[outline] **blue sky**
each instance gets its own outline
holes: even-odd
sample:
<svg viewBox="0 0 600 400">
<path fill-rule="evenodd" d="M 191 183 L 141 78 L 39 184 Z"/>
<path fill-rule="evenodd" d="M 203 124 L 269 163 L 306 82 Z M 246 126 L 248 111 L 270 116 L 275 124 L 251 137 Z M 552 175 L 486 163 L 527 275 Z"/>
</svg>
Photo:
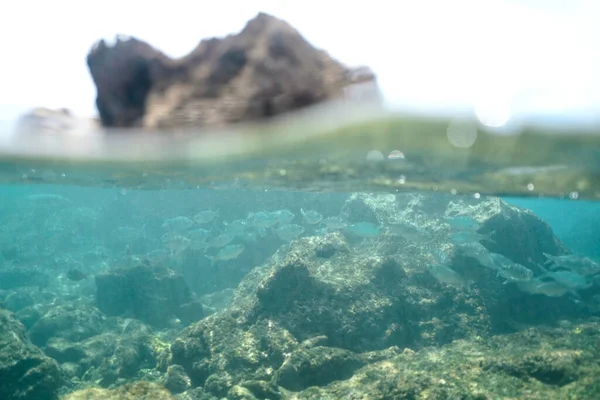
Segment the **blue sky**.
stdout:
<svg viewBox="0 0 600 400">
<path fill-rule="evenodd" d="M 4 7 L 0 20 L 0 47 L 4 52 L 0 80 L 0 119 L 10 118 L 27 108 L 37 106 L 66 107 L 83 116 L 95 116 L 95 90 L 85 63 L 85 57 L 92 44 L 100 38 L 112 38 L 118 33 L 139 37 L 173 57 L 183 56 L 194 48 L 200 39 L 239 31 L 247 21 L 262 10 L 291 22 L 313 45 L 327 50 L 335 57 L 349 65 L 368 64 L 377 73 L 385 96 L 390 104 L 402 108 L 435 110 L 452 109 L 499 110 L 510 109 L 512 113 L 570 113 L 574 115 L 600 114 L 600 2 L 583 0 L 500 0 L 344 1 L 283 0 L 200 2 L 176 0 L 153 2 L 104 0 L 96 3 L 59 0 L 48 2 L 25 0 Z"/>
</svg>

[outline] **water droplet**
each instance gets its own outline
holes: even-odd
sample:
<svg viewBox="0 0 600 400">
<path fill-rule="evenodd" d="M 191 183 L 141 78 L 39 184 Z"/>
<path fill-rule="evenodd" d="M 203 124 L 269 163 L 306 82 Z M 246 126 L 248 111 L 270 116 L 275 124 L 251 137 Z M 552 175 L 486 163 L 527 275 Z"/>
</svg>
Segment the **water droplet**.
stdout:
<svg viewBox="0 0 600 400">
<path fill-rule="evenodd" d="M 536 188 L 534 186 L 533 183 L 528 183 L 527 186 L 527 190 L 532 191 Z"/>
<path fill-rule="evenodd" d="M 399 150 L 394 150 L 388 155 L 388 159 L 404 159 L 405 157 L 403 153 Z"/>
<path fill-rule="evenodd" d="M 456 189 L 452 188 L 450 191 L 450 192 L 452 195 L 456 195 L 458 193 Z"/>
<path fill-rule="evenodd" d="M 578 192 L 574 191 L 569 193 L 569 198 L 573 200 L 574 200 L 578 199 L 579 195 Z"/>
<path fill-rule="evenodd" d="M 472 146 L 475 142 L 477 138 L 477 128 L 475 124 L 467 121 L 455 120 L 448 125 L 447 131 L 447 137 L 450 143 L 454 146 L 460 148 L 468 148 Z"/>
<path fill-rule="evenodd" d="M 480 193 L 476 193 L 472 196 L 476 199 L 480 199 L 481 196 Z"/>
<path fill-rule="evenodd" d="M 385 158 L 384 157 L 383 153 L 377 150 L 372 150 L 370 151 L 369 151 L 366 157 L 367 161 L 374 162 L 378 162 L 383 160 Z"/>
<path fill-rule="evenodd" d="M 406 177 L 403 175 L 401 175 L 398 179 L 398 183 L 402 185 L 406 183 Z"/>
</svg>

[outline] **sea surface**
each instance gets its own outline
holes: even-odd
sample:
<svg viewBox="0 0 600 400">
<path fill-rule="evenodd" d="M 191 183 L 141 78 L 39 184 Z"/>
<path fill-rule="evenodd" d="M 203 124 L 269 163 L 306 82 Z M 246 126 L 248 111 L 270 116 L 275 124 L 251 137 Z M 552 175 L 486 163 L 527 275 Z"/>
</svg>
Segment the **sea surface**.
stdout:
<svg viewBox="0 0 600 400">
<path fill-rule="evenodd" d="M 466 116 L 430 117 L 336 106 L 330 110 L 314 110 L 297 116 L 223 131 L 150 134 L 136 131 L 14 138 L 0 150 L 0 301 L 4 328 L 0 328 L 0 399 L 104 398 L 251 399 L 549 398 L 600 399 L 598 380 L 600 330 L 600 130 L 596 126 L 515 124 L 501 129 L 486 127 Z"/>
</svg>

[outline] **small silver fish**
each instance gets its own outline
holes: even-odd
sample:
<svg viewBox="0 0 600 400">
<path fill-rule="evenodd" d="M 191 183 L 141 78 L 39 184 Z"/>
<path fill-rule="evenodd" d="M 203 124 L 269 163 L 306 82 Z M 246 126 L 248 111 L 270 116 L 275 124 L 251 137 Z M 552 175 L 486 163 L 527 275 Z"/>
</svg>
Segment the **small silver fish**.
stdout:
<svg viewBox="0 0 600 400">
<path fill-rule="evenodd" d="M 311 225 L 315 225 L 319 223 L 320 223 L 323 218 L 323 216 L 319 213 L 313 210 L 311 210 L 305 211 L 305 210 L 301 208 L 300 210 L 303 217 L 304 222 Z"/>
<path fill-rule="evenodd" d="M 472 281 L 468 281 L 463 277 L 455 271 L 449 267 L 442 265 L 437 264 L 435 265 L 429 265 L 427 268 L 431 275 L 435 278 L 440 282 L 456 287 L 461 288 L 469 292 Z"/>
<path fill-rule="evenodd" d="M 356 236 L 366 238 L 378 237 L 381 233 L 380 227 L 372 223 L 365 222 L 361 222 L 348 226 L 344 230 Z"/>
<path fill-rule="evenodd" d="M 522 265 L 514 262 L 506 257 L 500 254 L 496 253 L 490 253 L 493 260 L 496 265 L 498 271 L 497 276 L 501 276 L 506 279 L 505 283 L 512 281 L 528 281 L 532 279 L 533 275 L 533 271 Z"/>
<path fill-rule="evenodd" d="M 278 221 L 279 225 L 285 225 L 290 224 L 295 217 L 295 214 L 290 211 L 286 209 L 282 209 L 284 210 L 278 210 L 272 213 L 276 216 L 276 217 Z"/>
<path fill-rule="evenodd" d="M 179 254 L 189 247 L 191 240 L 181 235 L 169 235 L 165 241 L 166 246 L 175 254 Z"/>
<path fill-rule="evenodd" d="M 216 261 L 226 261 L 235 259 L 244 251 L 245 247 L 244 245 L 228 245 L 222 248 L 216 255 L 212 257 L 208 257 L 213 263 Z"/>
<path fill-rule="evenodd" d="M 550 269 L 561 268 L 565 268 L 570 270 L 575 273 L 588 276 L 600 273 L 600 264 L 587 257 L 578 256 L 573 254 L 558 256 L 551 255 L 546 253 L 543 253 L 547 260 L 544 265 L 549 265 Z"/>
<path fill-rule="evenodd" d="M 202 211 L 195 215 L 193 219 L 196 223 L 201 224 L 207 224 L 211 222 L 217 217 L 219 216 L 219 211 L 218 209 L 216 210 L 208 210 Z"/>
<path fill-rule="evenodd" d="M 568 271 L 546 271 L 546 273 L 540 277 L 547 277 L 551 278 L 563 286 L 569 289 L 576 290 L 582 290 L 591 287 L 594 283 L 588 281 L 585 277 L 575 273 Z"/>
<path fill-rule="evenodd" d="M 194 221 L 188 217 L 182 216 L 178 216 L 172 218 L 166 219 L 161 226 L 163 230 L 171 232 L 182 232 L 188 229 L 194 225 Z"/>
<path fill-rule="evenodd" d="M 214 237 L 208 241 L 209 246 L 212 247 L 218 248 L 223 247 L 229 244 L 233 239 L 234 238 L 230 235 L 225 233 L 223 233 Z"/>
<path fill-rule="evenodd" d="M 285 225 L 278 228 L 273 231 L 281 239 L 285 241 L 291 241 L 295 239 L 303 233 L 306 229 L 302 226 L 294 224 L 289 225 Z"/>
<path fill-rule="evenodd" d="M 450 234 L 450 238 L 453 243 L 458 244 L 463 244 L 471 242 L 475 242 L 486 241 L 490 242 L 495 243 L 493 236 L 495 232 L 493 231 L 485 234 L 481 234 L 475 231 L 467 230 L 462 230 L 460 231 L 455 231 Z"/>
<path fill-rule="evenodd" d="M 254 213 L 250 213 L 247 218 L 254 227 L 266 229 L 274 226 L 279 222 L 276 214 L 263 211 Z"/>
</svg>

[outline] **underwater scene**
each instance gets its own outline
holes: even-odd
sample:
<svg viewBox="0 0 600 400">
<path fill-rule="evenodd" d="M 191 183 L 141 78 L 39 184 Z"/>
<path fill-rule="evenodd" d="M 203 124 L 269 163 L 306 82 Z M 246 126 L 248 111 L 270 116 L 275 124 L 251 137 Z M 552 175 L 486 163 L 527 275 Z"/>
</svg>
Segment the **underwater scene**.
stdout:
<svg viewBox="0 0 600 400">
<path fill-rule="evenodd" d="M 506 197 L 428 191 L 315 193 L 269 188 L 178 186 L 174 180 L 162 188 L 149 189 L 63 184 L 54 172 L 51 179 L 0 186 L 0 269 L 0 399 L 456 399 L 592 399 L 600 397 L 600 203 L 574 199 Z"/>
</svg>

